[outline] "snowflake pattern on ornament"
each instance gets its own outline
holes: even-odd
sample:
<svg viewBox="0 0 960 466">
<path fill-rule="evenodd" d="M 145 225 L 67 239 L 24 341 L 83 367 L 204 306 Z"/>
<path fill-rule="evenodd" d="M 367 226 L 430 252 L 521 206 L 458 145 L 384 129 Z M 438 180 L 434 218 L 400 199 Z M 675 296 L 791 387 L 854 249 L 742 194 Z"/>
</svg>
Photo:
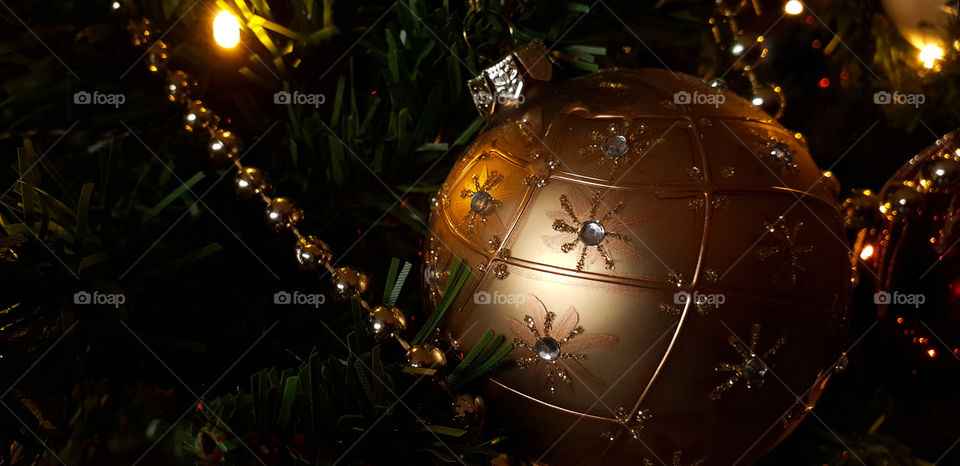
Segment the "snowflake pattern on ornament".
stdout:
<svg viewBox="0 0 960 466">
<path fill-rule="evenodd" d="M 646 125 L 625 120 L 621 122 L 612 122 L 607 125 L 604 131 L 596 130 L 589 133 L 590 144 L 580 149 L 579 153 L 587 159 L 593 162 L 599 170 L 609 166 L 608 179 L 614 180 L 616 174 L 621 167 L 631 168 L 631 161 L 636 157 L 642 158 L 652 147 L 663 142 L 663 138 L 653 138 L 648 134 Z"/>
<path fill-rule="evenodd" d="M 523 322 L 505 315 L 504 320 L 514 334 L 514 343 L 521 354 L 513 356 L 520 370 L 537 370 L 539 376 L 545 376 L 552 395 L 560 381 L 571 386 L 574 377 L 583 382 L 600 387 L 603 383 L 579 362 L 589 357 L 585 350 L 614 343 L 618 337 L 607 334 L 585 334 L 584 329 L 579 323 L 579 314 L 572 305 L 559 319 L 555 313 L 548 310 L 540 299 L 531 294 L 527 296 L 527 302 L 529 314 L 524 316 Z"/>
<path fill-rule="evenodd" d="M 559 199 L 562 211 L 548 211 L 547 216 L 553 220 L 552 228 L 560 234 L 543 236 L 543 241 L 551 249 L 558 249 L 564 253 L 578 249 L 577 271 L 582 271 L 602 258 L 607 269 L 614 269 L 615 264 L 614 255 L 640 257 L 640 253 L 633 245 L 625 234 L 617 230 L 626 228 L 626 223 L 618 214 L 625 205 L 620 202 L 601 217 L 597 216 L 603 203 L 604 193 L 596 192 L 588 198 L 586 194 L 578 190 L 573 190 L 567 194 L 561 195 Z"/>
<path fill-rule="evenodd" d="M 727 380 L 713 389 L 708 397 L 714 401 L 719 400 L 723 394 L 734 386 L 739 381 L 743 380 L 745 385 L 748 389 L 761 386 L 764 382 L 769 369 L 766 361 L 773 357 L 786 342 L 785 337 L 781 336 L 775 342 L 764 354 L 758 356 L 757 352 L 761 328 L 760 324 L 754 323 L 751 329 L 751 337 L 749 346 L 743 343 L 737 336 L 732 334 L 728 336 L 728 343 L 742 358 L 741 362 L 735 364 L 723 362 L 714 369 L 718 373 L 733 373 Z"/>
</svg>

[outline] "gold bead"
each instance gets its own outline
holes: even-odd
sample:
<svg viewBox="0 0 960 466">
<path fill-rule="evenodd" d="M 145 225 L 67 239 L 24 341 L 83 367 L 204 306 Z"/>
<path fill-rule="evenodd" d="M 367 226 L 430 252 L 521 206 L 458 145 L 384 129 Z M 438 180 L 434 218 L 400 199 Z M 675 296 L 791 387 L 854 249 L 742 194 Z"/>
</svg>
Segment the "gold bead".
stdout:
<svg viewBox="0 0 960 466">
<path fill-rule="evenodd" d="M 146 57 L 146 63 L 150 72 L 159 72 L 166 69 L 168 59 L 167 50 L 167 46 L 163 41 L 158 40 L 149 47 Z"/>
<path fill-rule="evenodd" d="M 167 93 L 168 97 L 171 102 L 185 102 L 193 90 L 196 86 L 196 82 L 191 79 L 184 71 L 179 70 L 175 71 L 168 71 L 166 78 L 166 85 L 165 89 Z"/>
<path fill-rule="evenodd" d="M 921 179 L 920 184 L 929 191 L 938 192 L 945 191 L 955 186 L 960 179 L 960 162 L 949 158 L 938 157 L 924 162 L 921 167 Z"/>
<path fill-rule="evenodd" d="M 485 422 L 487 415 L 486 403 L 482 397 L 465 394 L 458 394 L 452 403 L 453 419 L 456 423 L 466 428 L 477 427 Z"/>
<path fill-rule="evenodd" d="M 239 152 L 239 150 L 235 136 L 232 132 L 221 129 L 217 129 L 211 138 L 208 148 L 208 152 L 213 159 L 220 161 L 231 161 Z"/>
<path fill-rule="evenodd" d="M 331 275 L 334 297 L 341 300 L 347 299 L 355 294 L 360 295 L 365 293 L 369 285 L 369 280 L 366 275 L 350 267 L 339 267 Z"/>
<path fill-rule="evenodd" d="M 188 100 L 186 112 L 184 116 L 184 120 L 185 128 L 189 131 L 194 131 L 195 129 L 214 128 L 219 122 L 219 117 L 213 114 L 211 110 L 200 100 Z"/>
<path fill-rule="evenodd" d="M 446 358 L 443 352 L 435 346 L 430 344 L 425 343 L 423 344 L 413 345 L 407 353 L 406 358 L 409 365 L 416 368 L 427 368 L 440 369 L 446 366 Z"/>
<path fill-rule="evenodd" d="M 407 325 L 406 319 L 401 310 L 395 307 L 390 308 L 383 306 L 376 306 L 369 314 L 368 320 L 369 326 L 368 331 L 378 339 L 387 338 L 391 338 L 405 330 Z"/>
<path fill-rule="evenodd" d="M 912 182 L 905 182 L 899 185 L 893 185 L 886 189 L 881 195 L 881 199 L 880 212 L 884 214 L 889 220 L 902 219 L 915 216 L 921 212 L 925 203 L 925 200 L 923 195 Z"/>
<path fill-rule="evenodd" d="M 245 167 L 237 173 L 235 180 L 235 188 L 238 195 L 245 198 L 251 197 L 255 195 L 265 194 L 269 195 L 273 188 L 266 182 L 265 178 L 259 169 L 252 167 Z"/>
<path fill-rule="evenodd" d="M 279 232 L 297 225 L 303 219 L 303 213 L 302 209 L 295 207 L 291 201 L 282 197 L 278 197 L 271 200 L 266 209 L 266 219 L 268 224 L 274 231 Z"/>
<path fill-rule="evenodd" d="M 875 225 L 879 219 L 879 202 L 875 195 L 868 190 L 855 190 L 844 200 L 841 206 L 841 212 L 843 216 L 844 228 L 851 231 L 857 231 Z"/>
<path fill-rule="evenodd" d="M 298 239 L 296 246 L 296 258 L 299 265 L 300 269 L 309 271 L 318 269 L 332 260 L 332 254 L 328 245 L 324 242 L 312 236 L 308 236 Z"/>
</svg>

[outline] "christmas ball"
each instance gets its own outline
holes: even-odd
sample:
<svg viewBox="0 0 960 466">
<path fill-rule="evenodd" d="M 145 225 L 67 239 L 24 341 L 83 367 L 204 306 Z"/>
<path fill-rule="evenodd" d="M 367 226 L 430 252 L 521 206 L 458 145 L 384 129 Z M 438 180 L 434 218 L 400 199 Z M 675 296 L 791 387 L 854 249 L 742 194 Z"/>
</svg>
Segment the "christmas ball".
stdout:
<svg viewBox="0 0 960 466">
<path fill-rule="evenodd" d="M 946 367 L 955 362 L 949 353 L 960 354 L 960 259 L 955 248 L 960 240 L 960 135 L 960 129 L 944 136 L 909 161 L 888 180 L 881 191 L 878 209 L 880 221 L 864 227 L 867 239 L 854 250 L 876 276 L 874 300 L 880 317 L 890 320 L 902 337 L 901 343 L 919 366 Z"/>
<path fill-rule="evenodd" d="M 528 459 L 554 464 L 659 464 L 681 451 L 684 462 L 751 463 L 784 438 L 815 404 L 841 355 L 852 271 L 833 184 L 826 182 L 800 140 L 746 100 L 691 77 L 661 70 L 610 70 L 562 82 L 526 86 L 524 103 L 495 117 L 453 167 L 432 210 L 423 267 L 428 299 L 440 300 L 454 255 L 464 257 L 474 272 L 448 312 L 442 328 L 459 353 L 471 350 L 487 328 L 504 335 L 516 346 L 484 389 L 493 413 L 506 420 Z"/>
</svg>

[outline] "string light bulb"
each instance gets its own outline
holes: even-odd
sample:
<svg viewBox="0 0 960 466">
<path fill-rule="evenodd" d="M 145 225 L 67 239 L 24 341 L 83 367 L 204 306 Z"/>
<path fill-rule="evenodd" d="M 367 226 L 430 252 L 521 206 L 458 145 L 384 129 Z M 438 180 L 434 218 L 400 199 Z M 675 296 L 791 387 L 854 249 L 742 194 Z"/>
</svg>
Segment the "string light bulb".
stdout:
<svg viewBox="0 0 960 466">
<path fill-rule="evenodd" d="M 934 68 L 937 60 L 941 60 L 944 55 L 943 49 L 938 45 L 930 43 L 925 45 L 920 49 L 919 58 L 925 68 L 930 69 Z"/>
<path fill-rule="evenodd" d="M 785 4 L 784 9 L 785 13 L 791 15 L 797 15 L 803 12 L 804 8 L 803 3 L 797 0 L 790 0 Z"/>
<path fill-rule="evenodd" d="M 226 10 L 222 10 L 216 16 L 213 22 L 213 27 L 214 39 L 221 47 L 228 48 L 233 48 L 239 43 L 240 37 L 240 22 L 233 14 Z"/>
</svg>

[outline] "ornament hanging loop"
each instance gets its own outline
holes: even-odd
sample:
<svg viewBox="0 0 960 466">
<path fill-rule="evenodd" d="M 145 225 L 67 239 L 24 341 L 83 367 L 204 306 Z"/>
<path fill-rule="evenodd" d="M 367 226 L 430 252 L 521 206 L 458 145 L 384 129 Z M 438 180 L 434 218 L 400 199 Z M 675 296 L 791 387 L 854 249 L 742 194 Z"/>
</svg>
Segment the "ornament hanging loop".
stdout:
<svg viewBox="0 0 960 466">
<path fill-rule="evenodd" d="M 468 49 L 476 54 L 476 56 L 485 61 L 493 61 L 493 59 L 482 54 L 478 48 L 471 41 L 469 32 L 476 27 L 481 20 L 486 18 L 500 21 L 505 24 L 508 34 L 508 43 L 511 48 L 515 42 L 515 30 L 512 23 L 503 15 L 496 11 L 489 9 L 482 5 L 482 0 L 468 0 L 469 8 L 467 13 L 463 21 L 462 34 L 465 43 Z"/>
</svg>

